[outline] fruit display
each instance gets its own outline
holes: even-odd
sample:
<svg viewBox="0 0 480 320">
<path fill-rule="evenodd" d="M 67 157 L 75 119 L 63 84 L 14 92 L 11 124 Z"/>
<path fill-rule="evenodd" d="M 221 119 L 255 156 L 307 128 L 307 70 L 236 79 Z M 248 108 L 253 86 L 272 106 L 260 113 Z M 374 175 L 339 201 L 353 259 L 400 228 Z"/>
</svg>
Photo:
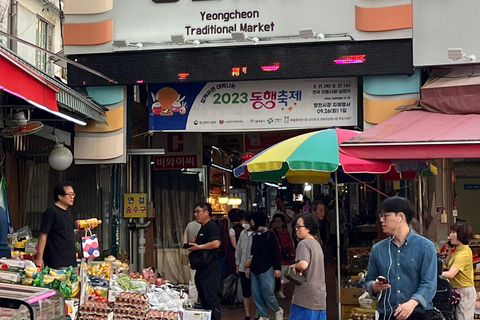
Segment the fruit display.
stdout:
<svg viewBox="0 0 480 320">
<path fill-rule="evenodd" d="M 110 280 L 111 272 L 111 264 L 107 262 L 103 262 L 105 263 L 91 265 L 91 266 L 84 264 L 87 268 L 87 274 L 90 275 L 102 277 L 106 280 L 108 281 Z"/>
<path fill-rule="evenodd" d="M 22 271 L 23 277 L 21 281 L 22 285 L 28 285 L 53 289 L 60 291 L 65 298 L 76 297 L 79 292 L 79 284 L 77 275 L 72 274 L 73 269 L 71 266 L 65 270 L 59 270 L 57 271 L 52 269 L 47 266 L 43 268 L 29 267 Z"/>
<path fill-rule="evenodd" d="M 158 273 L 155 272 L 153 268 L 146 268 L 142 269 L 141 273 L 137 272 L 132 272 L 129 274 L 130 278 L 135 279 L 142 279 L 146 281 L 151 285 L 153 285 L 160 286 L 166 282 L 160 277 Z"/>
<path fill-rule="evenodd" d="M 96 289 L 90 286 L 89 287 L 89 291 L 90 295 L 89 299 L 90 301 L 107 302 L 108 300 L 108 290 L 107 288 L 101 289 Z"/>
</svg>

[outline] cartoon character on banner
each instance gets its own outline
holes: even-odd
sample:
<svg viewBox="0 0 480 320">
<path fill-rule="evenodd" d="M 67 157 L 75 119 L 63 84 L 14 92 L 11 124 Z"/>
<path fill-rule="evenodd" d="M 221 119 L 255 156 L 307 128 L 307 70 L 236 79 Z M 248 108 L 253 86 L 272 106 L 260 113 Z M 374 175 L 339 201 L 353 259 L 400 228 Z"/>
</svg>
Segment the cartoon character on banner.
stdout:
<svg viewBox="0 0 480 320">
<path fill-rule="evenodd" d="M 185 115 L 187 111 L 187 103 L 183 101 L 185 98 L 185 96 L 181 97 L 181 95 L 174 89 L 170 87 L 165 87 L 158 90 L 156 94 L 151 93 L 153 102 L 151 107 L 153 115 L 171 116 L 175 113 L 179 113 L 181 115 Z"/>
</svg>

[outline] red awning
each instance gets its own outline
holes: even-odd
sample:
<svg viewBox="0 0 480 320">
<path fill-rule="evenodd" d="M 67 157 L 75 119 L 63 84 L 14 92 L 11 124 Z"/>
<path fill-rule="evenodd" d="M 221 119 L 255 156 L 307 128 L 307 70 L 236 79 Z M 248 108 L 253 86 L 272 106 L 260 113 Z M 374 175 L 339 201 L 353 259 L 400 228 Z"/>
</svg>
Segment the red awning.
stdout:
<svg viewBox="0 0 480 320">
<path fill-rule="evenodd" d="M 19 61 L 7 52 L 3 50 L 0 50 L 0 89 L 8 92 L 25 100 L 35 106 L 40 108 L 58 112 L 56 93 L 58 92 L 58 88 L 49 82 L 41 75 L 25 64 Z"/>
<path fill-rule="evenodd" d="M 454 115 L 414 110 L 404 111 L 366 131 L 359 134 L 341 143 L 342 150 L 346 153 L 356 157 L 370 159 L 422 159 L 445 158 L 480 158 L 480 114 Z"/>
</svg>

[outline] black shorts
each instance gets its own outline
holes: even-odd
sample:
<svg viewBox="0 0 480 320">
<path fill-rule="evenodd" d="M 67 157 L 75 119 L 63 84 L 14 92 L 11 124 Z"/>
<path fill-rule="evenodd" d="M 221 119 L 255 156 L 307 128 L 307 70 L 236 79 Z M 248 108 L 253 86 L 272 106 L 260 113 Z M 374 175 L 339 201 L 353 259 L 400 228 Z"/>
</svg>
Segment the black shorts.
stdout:
<svg viewBox="0 0 480 320">
<path fill-rule="evenodd" d="M 251 279 L 247 278 L 245 272 L 239 272 L 240 280 L 241 278 L 242 293 L 244 298 L 249 298 L 252 296 L 251 285 Z"/>
</svg>

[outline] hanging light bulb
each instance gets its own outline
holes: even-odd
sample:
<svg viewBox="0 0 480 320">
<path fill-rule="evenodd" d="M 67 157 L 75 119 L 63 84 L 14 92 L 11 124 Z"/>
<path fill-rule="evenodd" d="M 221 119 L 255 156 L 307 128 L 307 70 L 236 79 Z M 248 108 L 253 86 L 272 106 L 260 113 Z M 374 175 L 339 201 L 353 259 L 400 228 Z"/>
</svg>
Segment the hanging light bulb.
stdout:
<svg viewBox="0 0 480 320">
<path fill-rule="evenodd" d="M 70 150 L 64 146 L 64 144 L 58 142 L 56 134 L 53 131 L 52 134 L 56 143 L 49 155 L 48 160 L 49 163 L 52 168 L 58 171 L 62 171 L 69 168 L 73 161 L 73 156 Z"/>
<path fill-rule="evenodd" d="M 73 161 L 73 156 L 70 150 L 60 143 L 57 143 L 49 155 L 48 160 L 49 163 L 52 168 L 58 171 L 62 171 L 68 169 L 72 163 Z"/>
</svg>

